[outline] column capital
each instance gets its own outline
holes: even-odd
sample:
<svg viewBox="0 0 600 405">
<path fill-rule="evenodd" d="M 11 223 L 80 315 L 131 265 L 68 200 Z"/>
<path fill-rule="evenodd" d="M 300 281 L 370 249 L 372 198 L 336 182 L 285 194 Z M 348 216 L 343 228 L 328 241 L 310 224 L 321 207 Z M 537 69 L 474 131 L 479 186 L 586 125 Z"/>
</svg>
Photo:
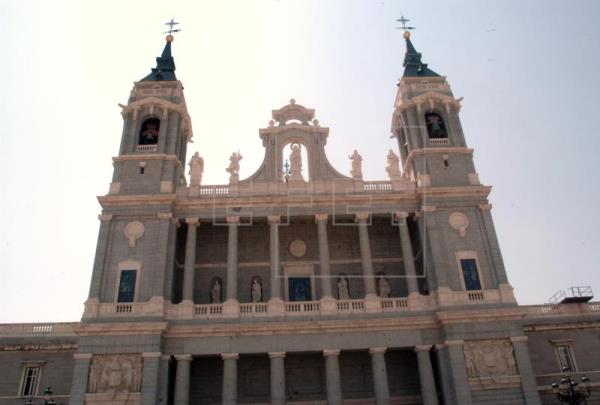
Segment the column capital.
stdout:
<svg viewBox="0 0 600 405">
<path fill-rule="evenodd" d="M 162 353 L 160 352 L 143 352 L 142 355 L 142 357 L 147 358 L 157 358 L 161 357 Z"/>
<path fill-rule="evenodd" d="M 239 354 L 237 353 L 222 353 L 221 356 L 223 360 L 228 360 L 232 359 L 236 360 L 239 359 Z"/>
<path fill-rule="evenodd" d="M 192 355 L 190 354 L 175 354 L 174 356 L 177 361 L 192 361 Z"/>
<path fill-rule="evenodd" d="M 376 347 L 372 348 L 369 348 L 369 353 L 372 355 L 378 353 L 384 353 L 387 351 L 387 347 Z"/>
<path fill-rule="evenodd" d="M 103 222 L 112 220 L 113 216 L 112 214 L 99 214 L 98 217 L 99 220 Z"/>
<path fill-rule="evenodd" d="M 267 217 L 269 225 L 270 224 L 277 224 L 281 222 L 281 216 L 277 215 L 268 215 Z"/>
<path fill-rule="evenodd" d="M 433 345 L 416 345 L 413 349 L 415 352 L 424 351 L 428 352 L 431 350 L 432 346 Z"/>
<path fill-rule="evenodd" d="M 227 216 L 226 219 L 227 223 L 230 224 L 234 224 L 236 225 L 240 223 L 240 217 L 238 216 Z"/>
<path fill-rule="evenodd" d="M 323 349 L 323 354 L 325 357 L 334 356 L 339 356 L 340 352 L 340 350 L 338 349 L 325 349 L 324 351 Z"/>
<path fill-rule="evenodd" d="M 369 218 L 370 214 L 371 213 L 365 212 L 359 212 L 355 213 L 355 220 L 359 222 L 363 222 L 367 220 Z"/>
<path fill-rule="evenodd" d="M 328 214 L 322 213 L 318 213 L 316 214 L 315 215 L 315 222 L 327 222 L 328 218 Z"/>
<path fill-rule="evenodd" d="M 480 210 L 491 210 L 492 208 L 492 204 L 486 203 L 481 203 L 483 204 L 479 204 L 478 206 Z"/>
<path fill-rule="evenodd" d="M 526 342 L 528 341 L 528 337 L 526 336 L 513 336 L 515 337 L 510 337 L 510 341 L 514 343 L 515 342 Z"/>
<path fill-rule="evenodd" d="M 76 353 L 72 355 L 75 360 L 86 359 L 91 359 L 93 355 L 90 353 Z"/>
<path fill-rule="evenodd" d="M 193 225 L 198 226 L 199 224 L 199 218 L 185 218 L 185 222 L 189 225 Z"/>
<path fill-rule="evenodd" d="M 158 219 L 165 220 L 169 220 L 173 218 L 173 214 L 169 212 L 159 212 L 157 215 Z"/>
<path fill-rule="evenodd" d="M 268 352 L 269 358 L 285 358 L 286 356 L 286 352 Z"/>
<path fill-rule="evenodd" d="M 443 343 L 447 346 L 460 346 L 464 345 L 464 340 L 448 340 Z"/>
<path fill-rule="evenodd" d="M 409 213 L 404 211 L 399 211 L 394 213 L 396 218 L 399 222 L 401 224 L 405 224 L 406 217 L 407 219 L 409 215 Z"/>
</svg>

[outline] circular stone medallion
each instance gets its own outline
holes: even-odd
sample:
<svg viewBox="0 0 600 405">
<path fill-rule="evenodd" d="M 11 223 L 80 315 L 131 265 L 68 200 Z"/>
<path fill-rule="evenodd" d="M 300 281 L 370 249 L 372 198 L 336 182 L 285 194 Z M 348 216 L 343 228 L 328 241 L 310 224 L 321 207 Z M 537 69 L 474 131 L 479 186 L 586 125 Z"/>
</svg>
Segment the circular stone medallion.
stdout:
<svg viewBox="0 0 600 405">
<path fill-rule="evenodd" d="M 302 240 L 295 240 L 290 243 L 289 248 L 290 253 L 295 257 L 303 257 L 307 251 L 307 247 L 306 243 Z"/>
</svg>

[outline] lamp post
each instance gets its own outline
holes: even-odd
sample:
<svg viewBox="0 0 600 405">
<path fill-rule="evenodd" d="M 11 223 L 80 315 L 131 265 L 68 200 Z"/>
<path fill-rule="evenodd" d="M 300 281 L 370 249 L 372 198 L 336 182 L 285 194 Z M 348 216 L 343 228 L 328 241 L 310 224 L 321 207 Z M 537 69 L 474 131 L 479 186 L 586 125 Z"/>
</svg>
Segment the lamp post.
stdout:
<svg viewBox="0 0 600 405">
<path fill-rule="evenodd" d="M 56 405 L 56 403 L 52 398 L 53 390 L 49 387 L 47 387 L 44 391 L 43 402 L 44 400 L 43 405 Z M 35 405 L 35 404 L 31 398 L 27 400 L 26 405 Z"/>
<path fill-rule="evenodd" d="M 587 404 L 587 398 L 589 398 L 591 394 L 591 390 L 589 378 L 585 375 L 581 377 L 581 385 L 568 373 L 569 369 L 568 367 L 563 367 L 563 376 L 559 382 L 555 382 L 551 384 L 553 390 L 561 404 L 576 405 Z"/>
</svg>

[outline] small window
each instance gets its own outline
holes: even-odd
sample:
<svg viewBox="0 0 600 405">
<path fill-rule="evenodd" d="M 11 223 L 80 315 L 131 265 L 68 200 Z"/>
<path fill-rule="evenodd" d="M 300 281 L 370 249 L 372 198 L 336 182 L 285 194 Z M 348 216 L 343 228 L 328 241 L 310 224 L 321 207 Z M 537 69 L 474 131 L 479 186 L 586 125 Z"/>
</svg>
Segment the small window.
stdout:
<svg viewBox="0 0 600 405">
<path fill-rule="evenodd" d="M 140 130 L 139 141 L 139 145 L 156 145 L 158 141 L 159 132 L 160 124 L 160 120 L 156 118 L 149 118 L 143 122 Z"/>
<path fill-rule="evenodd" d="M 558 359 L 560 369 L 566 371 L 574 372 L 577 371 L 575 365 L 573 353 L 570 344 L 564 343 L 558 343 L 560 344 L 555 344 L 555 348 Z"/>
<path fill-rule="evenodd" d="M 466 290 L 481 290 L 481 284 L 477 268 L 477 264 L 475 258 L 471 258 L 467 259 L 461 259 L 460 263 L 465 285 Z"/>
<path fill-rule="evenodd" d="M 20 395 L 25 397 L 37 395 L 39 379 L 41 368 L 40 366 L 26 366 L 23 375 L 23 379 L 21 385 Z"/>
<path fill-rule="evenodd" d="M 436 113 L 429 113 L 425 115 L 425 119 L 429 138 L 432 139 L 448 138 L 448 137 L 444 121 L 440 115 Z"/>
<path fill-rule="evenodd" d="M 119 285 L 117 302 L 124 303 L 133 302 L 135 297 L 135 293 L 137 270 L 123 270 L 120 274 L 120 280 Z"/>
</svg>

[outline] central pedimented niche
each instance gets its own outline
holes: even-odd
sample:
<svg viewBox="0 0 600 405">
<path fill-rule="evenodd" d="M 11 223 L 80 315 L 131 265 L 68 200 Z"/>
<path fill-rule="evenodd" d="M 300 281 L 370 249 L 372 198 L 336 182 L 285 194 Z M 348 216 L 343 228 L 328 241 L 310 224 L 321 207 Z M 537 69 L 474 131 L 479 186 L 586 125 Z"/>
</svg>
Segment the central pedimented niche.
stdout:
<svg viewBox="0 0 600 405">
<path fill-rule="evenodd" d="M 289 104 L 278 110 L 272 110 L 272 119 L 269 123 L 269 127 L 260 129 L 259 133 L 265 148 L 265 157 L 259 169 L 251 176 L 241 182 L 266 181 L 285 181 L 310 182 L 322 180 L 352 180 L 351 178 L 340 173 L 329 163 L 324 149 L 330 128 L 320 127 L 318 120 L 314 118 L 315 113 L 314 109 L 308 109 L 291 99 Z M 302 167 L 298 174 L 298 166 Z"/>
</svg>

